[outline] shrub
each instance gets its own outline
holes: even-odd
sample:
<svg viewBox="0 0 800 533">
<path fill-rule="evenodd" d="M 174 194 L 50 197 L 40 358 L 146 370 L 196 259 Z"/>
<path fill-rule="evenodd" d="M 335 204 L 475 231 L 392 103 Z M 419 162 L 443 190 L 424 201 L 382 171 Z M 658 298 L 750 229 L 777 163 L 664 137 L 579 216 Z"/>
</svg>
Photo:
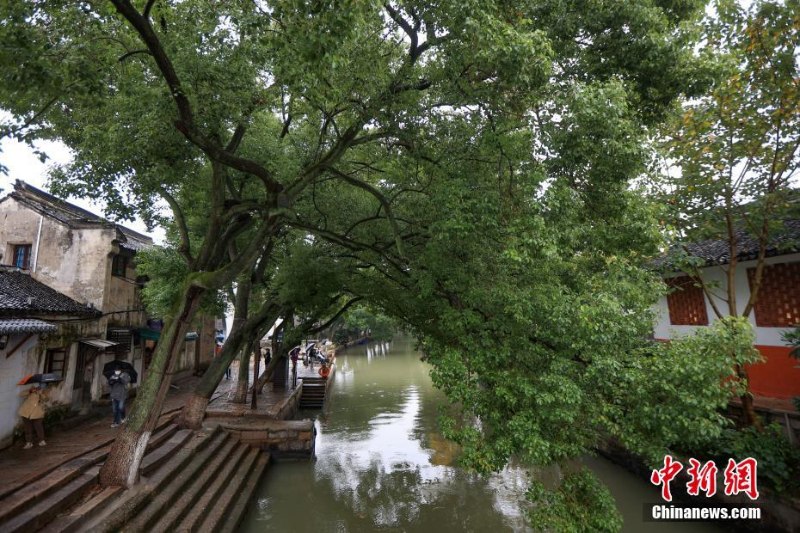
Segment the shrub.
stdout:
<svg viewBox="0 0 800 533">
<path fill-rule="evenodd" d="M 763 482 L 778 493 L 796 493 L 800 491 L 800 449 L 794 448 L 785 436 L 784 429 L 778 423 L 773 423 L 761 432 L 752 427 L 737 430 L 733 429 L 724 430 L 722 435 L 710 451 L 713 455 L 722 458 L 725 462 L 730 456 L 739 462 L 748 457 L 756 458 L 758 462 L 758 479 L 759 483 Z"/>
</svg>

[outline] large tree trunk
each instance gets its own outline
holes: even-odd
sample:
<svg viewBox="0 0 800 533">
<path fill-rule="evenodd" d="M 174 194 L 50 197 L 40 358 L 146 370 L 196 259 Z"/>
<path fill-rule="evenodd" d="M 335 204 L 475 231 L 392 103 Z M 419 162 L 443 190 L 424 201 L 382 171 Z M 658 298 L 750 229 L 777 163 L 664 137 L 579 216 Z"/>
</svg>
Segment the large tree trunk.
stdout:
<svg viewBox="0 0 800 533">
<path fill-rule="evenodd" d="M 236 386 L 236 391 L 233 400 L 234 403 L 246 403 L 246 399 L 249 386 L 249 370 L 251 354 L 250 348 L 251 344 L 247 344 L 247 348 L 240 353 L 240 362 L 238 376 L 238 380 Z"/>
<path fill-rule="evenodd" d="M 207 407 L 210 401 L 209 397 L 199 394 L 195 390 L 187 400 L 179 416 L 176 421 L 179 427 L 186 429 L 200 429 L 204 420 Z"/>
<path fill-rule="evenodd" d="M 116 439 L 100 472 L 100 482 L 102 486 L 119 485 L 129 487 L 136 483 L 138 476 L 138 470 L 151 434 L 157 424 L 171 381 L 171 377 L 192 319 L 199 305 L 204 289 L 191 285 L 185 292 L 174 319 L 169 320 L 158 345 L 146 378 L 137 392 L 137 397 L 127 423 Z"/>
<path fill-rule="evenodd" d="M 746 369 L 740 365 L 736 365 L 735 370 L 739 379 L 748 384 L 747 390 L 740 397 L 743 415 L 743 423 L 747 426 L 751 426 L 755 428 L 759 431 L 763 430 L 763 425 L 760 418 L 755 410 L 753 398 L 749 386 L 749 377 Z"/>
<path fill-rule="evenodd" d="M 247 343 L 255 327 L 260 326 L 263 330 L 264 324 L 273 325 L 280 311 L 279 306 L 264 307 L 259 315 L 250 320 L 236 322 L 219 356 L 212 360 L 211 364 L 195 388 L 194 392 L 184 408 L 178 420 L 179 425 L 184 428 L 196 429 L 200 427 L 205 414 L 205 409 L 225 373 L 225 369 L 228 367 L 242 347 Z M 262 329 L 256 329 L 256 337 Z"/>
</svg>

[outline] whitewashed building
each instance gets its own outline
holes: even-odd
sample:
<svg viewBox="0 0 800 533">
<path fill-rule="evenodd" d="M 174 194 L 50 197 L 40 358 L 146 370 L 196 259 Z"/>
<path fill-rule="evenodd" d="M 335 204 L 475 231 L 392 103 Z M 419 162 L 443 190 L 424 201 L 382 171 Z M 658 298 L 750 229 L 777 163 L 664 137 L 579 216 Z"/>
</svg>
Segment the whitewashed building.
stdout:
<svg viewBox="0 0 800 533">
<path fill-rule="evenodd" d="M 151 238 L 107 220 L 18 180 L 12 192 L 0 200 L 0 265 L 4 265 L 6 281 L 13 280 L 0 289 L 0 318 L 6 321 L 7 343 L 0 351 L 0 445 L 8 436 L 7 419 L 16 418 L 18 382 L 25 374 L 53 372 L 62 375 L 63 380 L 50 387 L 52 402 L 78 410 L 87 408 L 108 392 L 106 380 L 102 373 L 103 365 L 117 358 L 130 362 L 138 372 L 140 384 L 149 359 L 160 334 L 160 320 L 148 319 L 140 295 L 145 280 L 136 274 L 136 253 L 154 244 Z M 196 329 L 188 337 L 175 372 L 191 373 L 213 356 L 214 321 L 200 318 Z M 44 293 L 46 289 L 59 296 L 49 295 L 63 304 L 55 314 L 36 309 L 37 291 Z M 32 331 L 20 330 L 22 318 L 40 320 Z M 34 307 L 19 306 L 30 300 Z M 85 312 L 64 313 L 71 309 Z"/>
<path fill-rule="evenodd" d="M 756 394 L 769 397 L 788 398 L 800 395 L 800 362 L 788 356 L 791 349 L 782 339 L 782 335 L 800 323 L 800 220 L 792 220 L 785 223 L 785 227 L 767 251 L 762 281 L 756 304 L 749 317 L 756 335 L 756 347 L 766 359 L 764 363 L 752 365 L 748 368 L 751 390 Z M 691 333 L 710 324 L 716 317 L 711 301 L 691 276 L 682 272 L 671 272 L 664 279 L 674 290 L 659 300 L 657 307 L 658 319 L 653 336 L 660 340 L 666 340 Z M 699 272 L 705 286 L 710 287 L 714 303 L 723 314 L 728 314 L 727 289 L 727 270 L 730 263 L 727 241 L 709 240 L 687 246 L 690 255 L 701 259 L 704 265 Z M 752 279 L 757 262 L 758 244 L 752 237 L 738 233 L 738 253 L 734 279 L 737 315 L 741 315 L 750 297 Z"/>
</svg>

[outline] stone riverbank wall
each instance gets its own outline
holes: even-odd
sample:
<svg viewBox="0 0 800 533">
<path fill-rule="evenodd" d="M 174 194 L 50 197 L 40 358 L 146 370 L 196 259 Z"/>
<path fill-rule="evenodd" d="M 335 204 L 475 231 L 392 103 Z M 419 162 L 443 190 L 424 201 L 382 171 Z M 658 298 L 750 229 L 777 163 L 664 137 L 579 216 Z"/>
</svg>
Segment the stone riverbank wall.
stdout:
<svg viewBox="0 0 800 533">
<path fill-rule="evenodd" d="M 243 443 L 269 452 L 271 456 L 277 459 L 286 458 L 313 458 L 316 433 L 313 420 L 305 420 L 262 420 L 240 424 L 231 423 L 222 425 L 225 430 Z"/>
</svg>

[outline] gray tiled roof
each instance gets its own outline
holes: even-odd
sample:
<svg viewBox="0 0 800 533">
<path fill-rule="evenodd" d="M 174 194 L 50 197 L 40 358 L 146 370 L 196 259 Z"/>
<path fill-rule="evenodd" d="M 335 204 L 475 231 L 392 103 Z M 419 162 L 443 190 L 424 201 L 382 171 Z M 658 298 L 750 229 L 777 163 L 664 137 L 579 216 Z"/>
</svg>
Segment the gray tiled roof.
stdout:
<svg viewBox="0 0 800 533">
<path fill-rule="evenodd" d="M 58 330 L 58 326 L 36 319 L 23 319 L 12 318 L 10 319 L 0 319 L 0 335 L 8 334 L 29 333 L 51 333 Z"/>
<path fill-rule="evenodd" d="M 95 308 L 86 306 L 34 279 L 27 273 L 15 268 L 1 267 L 0 272 L 0 316 L 22 318 L 34 316 L 65 315 L 92 317 L 98 316 L 102 313 Z"/>
<path fill-rule="evenodd" d="M 51 217 L 70 227 L 106 227 L 117 229 L 119 245 L 132 251 L 136 251 L 153 246 L 153 239 L 124 226 L 107 220 L 99 216 L 17 179 L 14 190 L 9 196 L 39 212 Z"/>
<path fill-rule="evenodd" d="M 773 236 L 766 250 L 766 257 L 772 257 L 800 252 L 800 220 L 795 219 L 784 222 L 783 228 L 778 231 L 773 232 Z M 686 248 L 690 256 L 698 258 L 704 261 L 704 266 L 724 265 L 730 263 L 730 253 L 728 241 L 720 239 L 712 240 L 686 244 Z M 740 229 L 736 232 L 737 246 L 737 261 L 755 260 L 758 256 L 759 250 L 758 241 L 750 234 Z M 676 255 L 684 255 L 682 245 L 674 245 L 666 255 L 659 258 L 654 262 L 656 266 L 667 268 L 673 265 Z"/>
</svg>

